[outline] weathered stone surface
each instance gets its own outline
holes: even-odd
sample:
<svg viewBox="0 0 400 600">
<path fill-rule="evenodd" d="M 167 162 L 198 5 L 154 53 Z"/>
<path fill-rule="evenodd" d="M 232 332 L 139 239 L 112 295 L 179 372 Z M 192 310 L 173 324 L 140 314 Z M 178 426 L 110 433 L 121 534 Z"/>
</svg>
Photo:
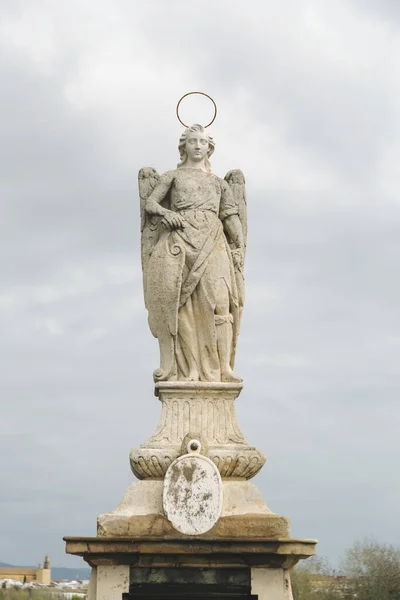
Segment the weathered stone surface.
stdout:
<svg viewBox="0 0 400 600">
<path fill-rule="evenodd" d="M 277 568 L 258 568 L 256 569 L 251 569 L 251 590 L 252 594 L 257 595 L 259 600 L 293 600 L 291 589 L 289 573 L 287 569 Z"/>
<path fill-rule="evenodd" d="M 170 596 L 175 597 L 175 586 L 184 585 L 182 597 L 190 597 L 192 583 L 216 591 L 219 585 L 235 587 L 235 592 L 258 594 L 260 600 L 292 600 L 288 570 L 300 560 L 315 554 L 315 540 L 289 539 L 289 519 L 272 512 L 265 504 L 257 487 L 248 482 L 265 465 L 265 455 L 246 440 L 237 422 L 234 403 L 242 388 L 241 380 L 233 370 L 244 299 L 243 269 L 247 239 L 247 221 L 244 177 L 240 170 L 230 171 L 224 180 L 212 175 L 208 159 L 214 150 L 214 143 L 201 126 L 194 126 L 184 131 L 179 144 L 181 161 L 177 168 L 160 177 L 154 169 L 142 169 L 139 174 L 139 184 L 142 222 L 142 258 L 145 304 L 148 310 L 150 328 L 160 346 L 160 368 L 155 370 L 156 393 L 162 404 L 161 420 L 155 434 L 130 455 L 131 469 L 140 480 L 129 486 L 119 506 L 112 512 L 98 516 L 98 536 L 94 538 L 65 538 L 67 553 L 82 556 L 93 568 L 87 600 L 121 600 L 122 596 L 134 599 L 142 590 L 142 585 L 169 585 Z M 190 438 L 199 439 L 202 454 L 195 457 L 186 455 Z M 185 470 L 182 465 L 191 461 L 196 463 Z"/>
<path fill-rule="evenodd" d="M 154 336 L 158 338 L 160 349 L 160 367 L 153 372 L 155 381 L 179 380 L 184 381 L 240 381 L 233 371 L 236 348 L 244 299 L 244 282 L 243 271 L 247 234 L 247 217 L 244 176 L 240 170 L 229 171 L 224 180 L 211 173 L 208 159 L 214 151 L 215 143 L 201 125 L 194 125 L 184 131 L 179 141 L 180 163 L 177 169 L 169 171 L 160 177 L 154 168 L 143 168 L 139 173 L 139 187 L 142 228 L 142 261 L 145 304 L 149 314 L 149 325 Z"/>
<path fill-rule="evenodd" d="M 194 447 L 195 451 L 180 457 L 173 462 L 166 473 L 163 489 L 163 507 L 166 516 L 176 530 L 186 535 L 195 535 L 204 534 L 212 528 L 220 517 L 222 509 L 222 483 L 220 475 L 214 463 L 206 457 L 199 454 L 201 446 L 199 441 L 192 439 L 188 445 Z"/>
<path fill-rule="evenodd" d="M 275 514 L 263 515 L 249 513 L 244 515 L 227 516 L 221 517 L 215 526 L 210 530 L 209 535 L 214 537 L 223 538 L 239 538 L 243 537 L 254 538 L 263 538 L 276 539 L 289 537 L 290 533 L 290 529 L 289 518 Z"/>
<path fill-rule="evenodd" d="M 237 481 L 227 479 L 222 481 L 222 496 L 223 500 L 221 516 L 216 524 L 205 536 L 222 538 L 242 536 L 276 538 L 289 537 L 289 518 L 274 514 L 265 504 L 261 494 L 255 485 L 245 480 Z M 163 480 L 144 480 L 137 481 L 129 486 L 120 505 L 111 513 L 106 513 L 98 516 L 98 535 L 103 537 L 124 536 L 143 536 L 147 535 L 162 536 L 179 535 L 165 516 L 162 503 L 163 485 Z"/>
<path fill-rule="evenodd" d="M 242 515 L 221 517 L 212 529 L 200 536 L 204 538 L 238 538 L 243 537 L 276 539 L 289 537 L 290 531 L 289 518 L 274 514 L 268 515 L 248 514 Z M 98 522 L 98 536 L 103 537 L 156 536 L 178 536 L 187 537 L 186 534 L 180 533 L 175 529 L 165 516 L 158 514 L 134 516 L 126 518 L 117 517 Z"/>
<path fill-rule="evenodd" d="M 128 565 L 142 567 L 203 567 L 242 567 L 247 566 L 281 568 L 290 569 L 300 560 L 315 554 L 316 541 L 312 540 L 251 538 L 244 537 L 220 539 L 204 536 L 205 537 L 169 536 L 158 537 L 154 535 L 139 537 L 117 537 L 113 538 L 101 537 L 84 538 L 80 537 L 65 537 L 67 553 L 82 556 L 90 565 Z"/>
<path fill-rule="evenodd" d="M 205 567 L 198 569 L 179 567 L 152 568 L 140 567 L 130 567 L 130 597 L 125 600 L 138 600 L 138 596 L 144 596 L 148 598 L 160 597 L 183 600 L 195 596 L 199 598 L 215 598 L 223 594 L 227 598 L 233 597 L 239 600 L 251 592 L 251 567 L 235 568 L 215 568 Z"/>
<path fill-rule="evenodd" d="M 148 479 L 143 481 L 136 481 L 129 485 L 118 507 L 111 513 L 104 513 L 108 515 L 119 515 L 123 516 L 140 515 L 145 515 L 157 513 L 163 514 L 162 498 L 163 480 Z M 103 515 L 99 515 L 99 518 Z"/>
<path fill-rule="evenodd" d="M 91 570 L 90 578 L 87 590 L 87 597 L 86 595 L 87 600 L 96 600 L 97 598 L 97 566 L 93 566 Z"/>
<path fill-rule="evenodd" d="M 274 514 L 265 503 L 261 493 L 255 484 L 245 480 L 239 480 L 223 479 L 223 505 L 222 516 L 230 516 L 250 514 Z"/>
<path fill-rule="evenodd" d="M 154 435 L 138 449 L 133 449 L 130 454 L 130 462 L 133 473 L 140 479 L 164 477 L 169 466 L 182 452 L 182 441 L 188 434 L 199 439 L 208 456 L 217 467 L 222 477 L 229 477 L 250 479 L 259 472 L 266 460 L 264 453 L 258 450 L 247 441 L 240 429 L 235 415 L 234 402 L 242 388 L 242 383 L 162 382 L 156 383 L 156 393 L 162 404 L 162 410 L 160 422 Z"/>
<path fill-rule="evenodd" d="M 163 480 L 159 479 L 145 479 L 147 480 L 136 481 L 129 485 L 118 507 L 110 513 L 105 513 L 98 517 L 115 515 L 126 516 L 159 514 L 164 515 L 162 500 L 163 490 Z M 255 484 L 243 479 L 242 480 L 222 479 L 223 491 L 223 497 L 222 516 L 226 516 L 239 515 L 248 513 L 257 514 L 273 514 L 271 510 L 267 507 L 261 493 Z"/>
<path fill-rule="evenodd" d="M 129 591 L 129 568 L 127 565 L 109 566 L 98 565 L 97 571 L 96 600 L 117 600 L 122 598 L 122 594 Z"/>
</svg>

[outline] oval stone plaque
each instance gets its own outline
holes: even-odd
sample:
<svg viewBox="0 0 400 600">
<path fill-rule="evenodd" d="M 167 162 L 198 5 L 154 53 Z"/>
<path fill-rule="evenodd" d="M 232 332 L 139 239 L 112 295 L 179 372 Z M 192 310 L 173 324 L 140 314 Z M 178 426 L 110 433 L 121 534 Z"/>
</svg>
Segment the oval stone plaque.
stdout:
<svg viewBox="0 0 400 600">
<path fill-rule="evenodd" d="M 222 509 L 222 481 L 218 470 L 214 463 L 206 457 L 197 453 L 192 453 L 177 458 L 168 469 L 165 476 L 163 491 L 163 505 L 166 516 L 176 530 L 187 535 L 197 535 L 205 533 L 211 529 L 219 519 Z"/>
</svg>

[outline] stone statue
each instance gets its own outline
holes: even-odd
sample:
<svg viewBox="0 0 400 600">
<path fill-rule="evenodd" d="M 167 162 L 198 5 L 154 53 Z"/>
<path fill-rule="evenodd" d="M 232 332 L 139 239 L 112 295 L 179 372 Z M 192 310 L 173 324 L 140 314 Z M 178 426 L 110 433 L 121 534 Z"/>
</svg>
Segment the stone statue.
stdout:
<svg viewBox="0 0 400 600">
<path fill-rule="evenodd" d="M 142 259 L 145 303 L 148 310 L 150 328 L 160 345 L 160 367 L 154 372 L 155 394 L 161 405 L 160 421 L 153 435 L 130 453 L 131 470 L 138 480 L 130 484 L 118 508 L 97 517 L 97 537 L 66 537 L 68 553 L 81 556 L 93 567 L 88 594 L 89 600 L 134 600 L 138 594 L 153 594 L 185 598 L 200 585 L 211 598 L 223 586 L 227 595 L 273 600 L 292 600 L 289 571 L 299 560 L 315 554 L 315 540 L 290 539 L 289 519 L 272 512 L 265 503 L 259 490 L 250 481 L 263 467 L 267 457 L 244 437 L 235 414 L 235 402 L 244 386 L 234 371 L 234 359 L 244 299 L 243 268 L 247 235 L 247 223 L 244 176 L 240 170 L 230 171 L 223 180 L 211 172 L 209 159 L 215 149 L 213 139 L 205 132 L 216 117 L 216 103 L 204 92 L 190 92 L 181 97 L 176 109 L 178 118 L 185 128 L 179 142 L 180 164 L 160 177 L 153 168 L 142 168 L 139 174 L 142 227 Z M 179 118 L 179 103 L 191 94 L 201 94 L 211 99 L 214 105 L 213 121 L 204 127 L 199 125 L 188 127 Z"/>
<path fill-rule="evenodd" d="M 158 338 L 160 349 L 160 367 L 154 371 L 154 381 L 240 382 L 241 378 L 234 373 L 234 359 L 244 299 L 243 269 L 247 237 L 247 220 L 244 176 L 240 170 L 230 171 L 223 180 L 212 173 L 209 161 L 216 145 L 203 126 L 193 125 L 185 130 L 179 140 L 180 163 L 177 168 L 160 176 L 153 168 L 142 168 L 139 173 L 139 185 L 141 212 L 143 280 L 145 304 L 148 311 L 151 332 Z"/>
</svg>

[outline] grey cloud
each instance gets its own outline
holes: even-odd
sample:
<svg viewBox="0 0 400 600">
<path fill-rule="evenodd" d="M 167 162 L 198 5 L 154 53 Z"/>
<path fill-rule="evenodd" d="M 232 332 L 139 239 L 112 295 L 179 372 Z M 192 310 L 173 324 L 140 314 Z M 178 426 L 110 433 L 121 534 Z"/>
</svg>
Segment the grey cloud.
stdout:
<svg viewBox="0 0 400 600">
<path fill-rule="evenodd" d="M 209 20 L 207 8 L 211 10 L 211 3 L 204 4 L 200 12 L 181 2 L 176 13 L 189 22 L 198 22 L 211 41 L 206 47 L 189 52 L 197 40 L 193 28 L 176 25 L 166 26 L 167 8 L 158 2 L 158 9 L 163 17 L 154 23 L 148 19 L 151 6 L 140 24 L 169 48 L 169 56 L 174 60 L 183 60 L 201 70 L 204 80 L 228 105 L 230 97 L 242 87 L 249 91 L 248 107 L 255 127 L 273 123 L 288 146 L 294 146 L 302 154 L 323 160 L 337 170 L 343 184 L 356 185 L 358 189 L 367 189 L 377 176 L 377 161 L 390 133 L 394 112 L 390 96 L 391 78 L 387 63 L 375 59 L 374 50 L 364 45 L 365 64 L 360 63 L 359 51 L 352 27 L 343 27 L 344 5 L 340 12 L 320 5 L 312 6 L 326 30 L 317 35 L 305 23 L 306 8 L 288 1 L 284 7 L 271 7 L 264 15 L 259 9 L 243 13 L 233 8 L 228 14 L 223 3 L 213 13 L 213 19 Z M 351 17 L 358 26 L 363 14 L 361 5 L 358 12 Z M 365 33 L 360 29 L 362 44 L 370 43 Z M 305 28 L 299 32 L 294 25 L 294 19 Z M 329 49 L 329 34 L 335 38 L 333 48 Z M 383 42 L 378 35 L 375 44 Z"/>
<path fill-rule="evenodd" d="M 396 28 L 400 22 L 400 8 L 396 0 L 366 0 L 364 3 L 359 0 L 353 0 L 353 2 L 358 9 L 363 11 L 364 15 L 371 18 L 380 17 L 388 24 Z"/>
<path fill-rule="evenodd" d="M 42 71 L 25 49 L 3 39 L 1 118 L 2 239 L 0 308 L 3 417 L 0 428 L 2 472 L 7 484 L 0 493 L 0 560 L 26 564 L 38 562 L 49 551 L 56 564 L 77 565 L 79 561 L 64 555 L 62 535 L 94 534 L 96 514 L 114 508 L 132 478 L 128 463 L 128 450 L 152 434 L 159 417 L 159 403 L 153 395 L 151 372 L 157 364 L 157 344 L 148 330 L 141 289 L 136 171 L 148 163 L 164 171 L 176 163 L 175 90 L 147 91 L 143 72 L 157 78 L 171 65 L 183 77 L 176 98 L 193 82 L 216 95 L 220 108 L 215 165 L 224 164 L 224 148 L 247 173 L 250 234 L 246 268 L 247 298 L 236 369 L 245 377 L 245 389 L 238 401 L 239 419 L 248 438 L 270 456 L 257 482 L 272 510 L 291 516 L 293 535 L 320 538 L 320 552 L 334 559 L 357 537 L 370 534 L 394 543 L 400 531 L 395 526 L 400 489 L 394 477 L 398 452 L 398 302 L 399 206 L 383 193 L 379 165 L 398 121 L 385 73 L 367 58 L 383 52 L 367 47 L 365 37 L 353 27 L 354 15 L 368 15 L 362 5 L 338 3 L 338 14 L 347 28 L 342 44 L 350 44 L 349 28 L 366 55 L 365 69 L 353 78 L 353 62 L 333 65 L 323 50 L 312 57 L 303 8 L 297 3 L 251 3 L 239 9 L 227 2 L 194 4 L 154 2 L 132 4 L 121 0 L 84 5 L 71 1 L 68 11 L 48 3 L 34 3 L 54 20 L 59 42 L 51 71 Z M 131 64 L 138 78 L 137 87 L 109 103 L 92 100 L 80 107 L 68 101 L 64 87 L 80 77 L 86 84 L 91 72 L 81 74 L 83 58 L 96 60 L 95 28 L 112 22 L 119 32 L 144 40 L 140 63 Z M 292 183 L 298 176 L 284 161 L 271 189 L 265 164 L 276 157 L 266 155 L 265 138 L 272 131 L 278 152 L 300 158 L 309 172 L 321 165 L 332 173 L 333 185 L 322 191 L 316 177 L 300 191 Z M 237 115 L 250 127 L 249 143 L 235 137 Z M 32 4 L 15 1 L 9 11 L 23 16 Z M 261 25 L 248 16 L 253 8 Z M 104 47 L 114 30 L 104 34 Z"/>
</svg>

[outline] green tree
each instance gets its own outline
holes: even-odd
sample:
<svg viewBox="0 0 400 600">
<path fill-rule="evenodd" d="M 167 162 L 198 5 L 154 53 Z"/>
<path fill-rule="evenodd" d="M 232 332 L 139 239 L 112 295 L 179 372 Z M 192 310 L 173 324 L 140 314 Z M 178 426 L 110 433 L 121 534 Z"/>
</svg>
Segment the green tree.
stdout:
<svg viewBox="0 0 400 600">
<path fill-rule="evenodd" d="M 400 600 L 400 549 L 390 545 L 384 544 L 380 544 L 374 541 L 355 542 L 352 547 L 346 551 L 343 566 L 345 572 L 349 579 L 349 594 L 356 597 L 359 600 Z"/>
<path fill-rule="evenodd" d="M 52 593 L 45 589 L 33 589 L 23 590 L 18 587 L 16 588 L 0 589 L 0 600 L 59 600 L 58 594 Z"/>
<path fill-rule="evenodd" d="M 337 589 L 334 577 L 335 573 L 330 567 L 326 559 L 318 557 L 314 557 L 298 565 L 291 573 L 292 590 L 294 600 L 341 600 L 343 597 Z M 321 577 L 326 576 L 326 580 L 324 580 L 322 586 Z"/>
</svg>

